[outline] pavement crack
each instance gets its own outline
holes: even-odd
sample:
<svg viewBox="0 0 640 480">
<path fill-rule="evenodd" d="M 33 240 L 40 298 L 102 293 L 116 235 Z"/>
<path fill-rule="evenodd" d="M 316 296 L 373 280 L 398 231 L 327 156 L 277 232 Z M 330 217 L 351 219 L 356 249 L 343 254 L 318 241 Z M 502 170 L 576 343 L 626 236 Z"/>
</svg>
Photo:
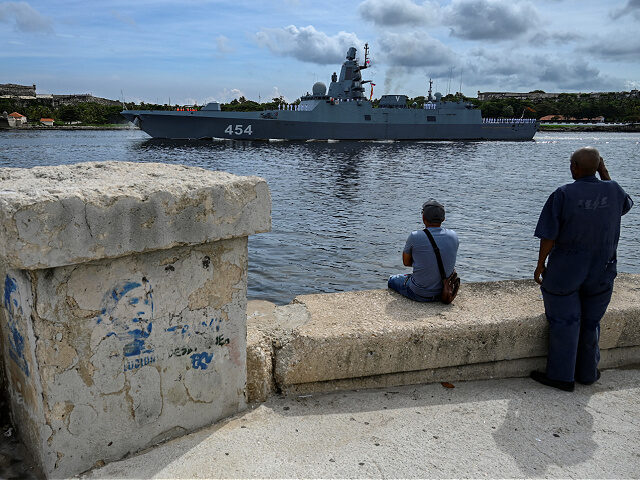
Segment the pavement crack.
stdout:
<svg viewBox="0 0 640 480">
<path fill-rule="evenodd" d="M 87 203 L 85 203 L 84 206 L 84 215 L 85 223 L 86 225 L 90 236 L 93 238 L 93 235 L 91 227 L 88 220 L 87 209 Z"/>
</svg>

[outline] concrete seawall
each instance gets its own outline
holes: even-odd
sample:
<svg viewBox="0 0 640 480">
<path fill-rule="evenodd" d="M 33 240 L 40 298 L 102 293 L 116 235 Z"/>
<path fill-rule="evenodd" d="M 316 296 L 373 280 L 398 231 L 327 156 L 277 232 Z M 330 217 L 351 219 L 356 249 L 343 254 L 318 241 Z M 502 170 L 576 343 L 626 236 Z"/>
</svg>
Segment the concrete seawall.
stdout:
<svg viewBox="0 0 640 480">
<path fill-rule="evenodd" d="M 547 325 L 540 290 L 533 280 L 463 284 L 459 295 L 451 306 L 436 303 L 424 304 L 413 302 L 387 290 L 379 290 L 298 296 L 290 305 L 276 307 L 268 302 L 253 301 L 248 303 L 247 389 L 250 401 L 264 401 L 272 392 L 301 393 L 358 388 L 368 388 L 432 382 L 526 376 L 531 370 L 545 366 Z M 613 367 L 640 362 L 640 275 L 620 274 L 617 279 L 612 301 L 602 323 L 600 346 L 602 350 L 601 368 Z"/>
</svg>

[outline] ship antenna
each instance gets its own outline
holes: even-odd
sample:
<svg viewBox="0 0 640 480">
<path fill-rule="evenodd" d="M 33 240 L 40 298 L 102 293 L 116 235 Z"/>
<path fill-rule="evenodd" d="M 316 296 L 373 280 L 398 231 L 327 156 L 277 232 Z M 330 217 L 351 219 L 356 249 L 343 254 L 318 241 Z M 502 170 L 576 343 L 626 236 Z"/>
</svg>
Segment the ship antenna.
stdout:
<svg viewBox="0 0 640 480">
<path fill-rule="evenodd" d="M 432 93 L 432 86 L 433 82 L 431 78 L 429 78 L 429 85 L 428 96 L 428 100 L 431 101 L 433 100 Z"/>
<path fill-rule="evenodd" d="M 364 50 L 365 53 L 364 58 L 364 68 L 367 68 L 368 66 L 368 56 L 369 48 L 368 43 L 365 43 Z"/>
</svg>

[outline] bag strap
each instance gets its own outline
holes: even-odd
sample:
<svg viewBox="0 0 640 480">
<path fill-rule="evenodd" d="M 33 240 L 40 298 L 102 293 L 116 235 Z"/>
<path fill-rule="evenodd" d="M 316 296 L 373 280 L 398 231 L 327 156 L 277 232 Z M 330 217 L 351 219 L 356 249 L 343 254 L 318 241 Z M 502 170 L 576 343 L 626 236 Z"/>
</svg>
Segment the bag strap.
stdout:
<svg viewBox="0 0 640 480">
<path fill-rule="evenodd" d="M 425 232 L 434 250 L 438 265 L 438 266 L 442 280 L 444 281 L 446 278 L 445 272 L 442 259 L 439 248 L 436 243 L 434 238 L 426 227 L 423 231 Z"/>
</svg>

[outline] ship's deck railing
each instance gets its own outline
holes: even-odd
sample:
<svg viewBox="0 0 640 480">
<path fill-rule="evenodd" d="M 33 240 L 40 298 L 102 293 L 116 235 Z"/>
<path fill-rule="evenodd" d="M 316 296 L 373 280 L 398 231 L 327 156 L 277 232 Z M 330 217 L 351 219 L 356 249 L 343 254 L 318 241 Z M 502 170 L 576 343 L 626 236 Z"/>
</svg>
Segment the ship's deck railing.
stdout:
<svg viewBox="0 0 640 480">
<path fill-rule="evenodd" d="M 538 120 L 534 118 L 483 118 L 482 121 L 484 123 L 497 123 L 501 124 L 516 123 L 534 123 Z"/>
</svg>

